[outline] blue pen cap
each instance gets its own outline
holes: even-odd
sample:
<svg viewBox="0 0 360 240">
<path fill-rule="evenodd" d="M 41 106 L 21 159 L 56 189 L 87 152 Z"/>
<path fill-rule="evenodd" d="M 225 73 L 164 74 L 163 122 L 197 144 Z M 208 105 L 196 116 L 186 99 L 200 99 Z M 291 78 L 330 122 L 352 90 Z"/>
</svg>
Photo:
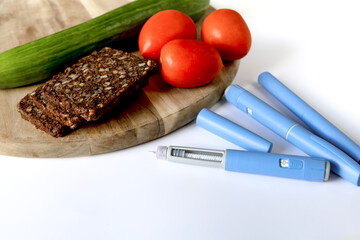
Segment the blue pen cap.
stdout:
<svg viewBox="0 0 360 240">
<path fill-rule="evenodd" d="M 225 93 L 225 97 L 227 101 L 262 124 L 273 131 L 277 134 L 287 140 L 288 133 L 291 129 L 296 123 L 279 112 L 240 86 L 238 85 L 232 85 L 227 88 Z"/>
<path fill-rule="evenodd" d="M 266 152 L 270 152 L 272 147 L 272 143 L 250 131 L 227 119 L 205 108 L 199 112 L 196 120 L 196 124 L 201 127 L 218 136 L 249 151 Z"/>
</svg>

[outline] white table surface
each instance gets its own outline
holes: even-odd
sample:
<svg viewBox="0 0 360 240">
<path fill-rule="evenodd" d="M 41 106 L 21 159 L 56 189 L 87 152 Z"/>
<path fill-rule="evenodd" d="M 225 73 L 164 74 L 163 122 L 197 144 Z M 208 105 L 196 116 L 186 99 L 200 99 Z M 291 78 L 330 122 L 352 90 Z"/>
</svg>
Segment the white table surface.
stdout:
<svg viewBox="0 0 360 240">
<path fill-rule="evenodd" d="M 228 172 L 218 169 L 177 164 L 158 160 L 148 151 L 155 150 L 158 145 L 179 145 L 217 149 L 240 148 L 198 127 L 192 123 L 160 139 L 121 151 L 94 156 L 64 159 L 31 159 L 0 156 L 0 240 L 29 239 L 43 240 L 48 239 L 269 239 L 360 239 L 360 188 L 332 174 L 328 182 L 322 183 Z M 250 53 L 242 61 L 235 82 L 285 113 L 290 113 L 264 91 L 257 82 L 258 75 L 265 70 L 271 72 L 339 128 L 360 144 L 359 72 L 360 40 L 360 16 L 357 1 L 346 0 L 342 1 L 311 0 L 297 1 L 275 0 L 215 0 L 210 3 L 217 8 L 231 8 L 240 12 L 251 30 L 253 41 Z M 223 99 L 211 109 L 271 141 L 274 145 L 273 152 L 304 155 L 301 151 L 245 115 Z"/>
</svg>

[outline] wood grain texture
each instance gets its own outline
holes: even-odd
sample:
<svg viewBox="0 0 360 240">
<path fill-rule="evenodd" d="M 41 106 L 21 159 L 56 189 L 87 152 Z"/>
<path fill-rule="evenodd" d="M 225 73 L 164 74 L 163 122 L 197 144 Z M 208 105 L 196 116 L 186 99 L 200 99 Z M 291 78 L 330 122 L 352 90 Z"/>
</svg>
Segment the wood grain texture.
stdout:
<svg viewBox="0 0 360 240">
<path fill-rule="evenodd" d="M 84 156 L 115 151 L 137 145 L 163 136 L 183 126 L 196 118 L 198 112 L 205 107 L 210 107 L 218 101 L 226 88 L 232 81 L 238 71 L 239 61 L 228 63 L 215 80 L 204 87 L 183 89 L 170 87 L 157 75 L 152 77 L 149 84 L 138 97 L 125 105 L 117 108 L 98 121 L 84 126 L 63 138 L 54 138 L 37 129 L 27 121 L 23 120 L 17 111 L 16 106 L 20 99 L 39 85 L 5 90 L 0 90 L 0 154 L 7 155 L 29 157 L 61 157 Z M 0 52 L 75 25 L 90 19 L 122 5 L 130 1 L 111 0 L 106 1 L 94 0 L 52 0 L 12 1 L 0 0 Z M 199 30 L 202 19 L 196 24 Z M 209 8 L 208 13 L 214 10 Z"/>
</svg>

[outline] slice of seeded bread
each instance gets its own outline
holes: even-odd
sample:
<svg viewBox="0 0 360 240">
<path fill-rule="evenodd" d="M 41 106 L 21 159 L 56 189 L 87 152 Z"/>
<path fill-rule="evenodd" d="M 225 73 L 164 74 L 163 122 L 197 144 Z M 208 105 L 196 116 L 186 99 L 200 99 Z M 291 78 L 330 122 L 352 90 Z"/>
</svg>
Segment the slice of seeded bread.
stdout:
<svg viewBox="0 0 360 240">
<path fill-rule="evenodd" d="M 60 107 L 62 106 L 55 107 L 50 104 L 44 99 L 43 94 L 41 91 L 42 87 L 43 86 L 39 86 L 35 91 L 30 94 L 31 99 L 32 99 L 36 107 L 42 110 L 44 114 L 46 114 L 50 116 L 61 123 L 62 124 L 66 126 L 68 126 L 72 129 L 75 129 L 80 126 L 87 122 L 86 121 L 85 119 L 79 116 L 68 114 L 65 110 Z"/>
<path fill-rule="evenodd" d="M 69 128 L 52 118 L 48 115 L 43 113 L 43 112 L 40 108 L 36 107 L 34 103 L 30 97 L 30 94 L 29 94 L 22 98 L 18 104 L 18 110 L 21 114 L 22 118 L 30 122 L 37 128 L 55 137 L 61 137 L 65 135 L 69 132 Z"/>
<path fill-rule="evenodd" d="M 52 79 L 45 83 L 42 89 L 42 96 L 46 102 L 56 108 L 60 108 L 64 110 L 69 114 L 75 116 L 80 116 L 88 121 L 93 121 L 99 119 L 104 113 L 118 105 L 134 93 L 148 84 L 148 79 L 156 69 L 157 65 L 154 61 L 144 59 L 135 55 L 107 47 L 99 51 L 95 51 L 90 55 L 82 58 L 75 64 L 68 68 L 62 73 L 55 75 Z"/>
</svg>

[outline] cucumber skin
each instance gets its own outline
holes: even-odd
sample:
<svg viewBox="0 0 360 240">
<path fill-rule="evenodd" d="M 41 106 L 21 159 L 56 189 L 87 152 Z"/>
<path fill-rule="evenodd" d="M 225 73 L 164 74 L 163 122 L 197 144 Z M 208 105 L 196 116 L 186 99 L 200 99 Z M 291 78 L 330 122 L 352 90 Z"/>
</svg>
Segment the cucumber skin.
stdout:
<svg viewBox="0 0 360 240">
<path fill-rule="evenodd" d="M 122 6 L 100 16 L 78 25 L 25 44 L 0 53 L 0 89 L 19 87 L 43 81 L 48 79 L 53 75 L 64 69 L 66 65 L 88 54 L 92 51 L 106 46 L 111 43 L 137 34 L 146 20 L 157 12 L 168 9 L 176 9 L 188 15 L 195 21 L 203 15 L 209 6 L 209 0 L 138 0 Z"/>
</svg>

